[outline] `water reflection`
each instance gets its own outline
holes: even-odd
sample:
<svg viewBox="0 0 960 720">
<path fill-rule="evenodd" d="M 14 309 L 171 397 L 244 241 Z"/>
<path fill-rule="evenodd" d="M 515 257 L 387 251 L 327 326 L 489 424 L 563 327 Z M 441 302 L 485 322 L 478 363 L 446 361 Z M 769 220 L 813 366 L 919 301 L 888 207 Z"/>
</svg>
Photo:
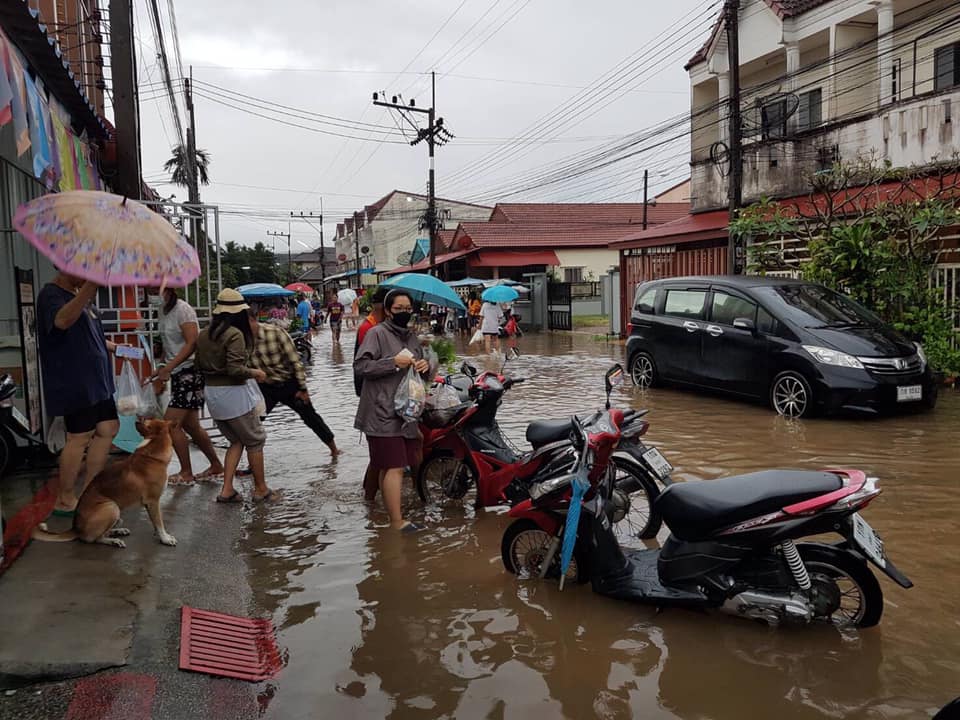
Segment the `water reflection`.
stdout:
<svg viewBox="0 0 960 720">
<path fill-rule="evenodd" d="M 707 479 L 769 467 L 856 466 L 879 476 L 885 492 L 864 514 L 884 536 L 890 556 L 918 585 L 907 592 L 882 579 L 886 610 L 880 628 L 843 634 L 829 628 L 773 630 L 728 617 L 676 610 L 666 612 L 601 598 L 585 586 L 566 588 L 519 581 L 504 572 L 498 548 L 507 517 L 492 511 L 455 515 L 426 512 L 409 488 L 405 500 L 414 518 L 428 522 L 428 532 L 404 538 L 382 529 L 387 516 L 363 505 L 359 490 L 367 452 L 351 429 L 355 406 L 348 358 L 322 333 L 316 338 L 316 361 L 308 373 L 312 396 L 346 452 L 333 464 L 308 430 L 280 410 L 268 420 L 267 468 L 286 493 L 281 504 L 249 511 L 243 550 L 248 556 L 257 612 L 273 616 L 288 660 L 265 715 L 274 718 L 355 717 L 424 718 L 852 718 L 925 717 L 958 693 L 960 632 L 955 554 L 946 550 L 960 543 L 960 526 L 955 511 L 959 453 L 953 438 L 960 423 L 960 398 L 947 394 L 936 413 L 866 422 L 781 420 L 764 407 L 663 389 L 641 393 L 628 386 L 615 391 L 615 403 L 650 408 L 648 439 L 666 454 L 682 479 Z M 508 434 L 521 445 L 526 422 L 537 417 L 562 417 L 603 403 L 603 373 L 622 350 L 568 337 L 525 337 L 511 372 L 530 378 L 507 395 L 500 416 Z M 350 350 L 352 333 L 340 343 Z"/>
</svg>

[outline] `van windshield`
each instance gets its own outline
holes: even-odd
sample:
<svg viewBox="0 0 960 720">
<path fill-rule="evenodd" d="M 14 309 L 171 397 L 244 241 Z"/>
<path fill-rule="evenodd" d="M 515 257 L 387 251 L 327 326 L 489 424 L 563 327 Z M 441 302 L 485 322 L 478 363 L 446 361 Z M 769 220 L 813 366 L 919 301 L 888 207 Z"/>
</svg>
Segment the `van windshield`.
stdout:
<svg viewBox="0 0 960 720">
<path fill-rule="evenodd" d="M 790 285 L 757 287 L 753 290 L 774 316 L 804 327 L 857 327 L 882 325 L 880 318 L 854 301 L 834 291 L 820 285 Z"/>
</svg>

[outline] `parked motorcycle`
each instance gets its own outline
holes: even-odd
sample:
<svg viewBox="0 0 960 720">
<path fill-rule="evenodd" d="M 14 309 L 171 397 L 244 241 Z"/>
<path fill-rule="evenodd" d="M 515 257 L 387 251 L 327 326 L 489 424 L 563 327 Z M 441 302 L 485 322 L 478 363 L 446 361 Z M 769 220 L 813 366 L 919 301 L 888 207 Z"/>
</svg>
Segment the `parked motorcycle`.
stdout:
<svg viewBox="0 0 960 720">
<path fill-rule="evenodd" d="M 531 448 L 523 453 L 506 438 L 496 419 L 504 393 L 525 380 L 489 372 L 478 374 L 466 362 L 459 373 L 443 378 L 445 383 L 455 388 L 463 402 L 455 407 L 425 413 L 421 426 L 424 442 L 424 459 L 416 479 L 417 490 L 425 503 L 444 501 L 471 502 L 483 507 L 520 502 L 527 497 L 531 483 L 567 473 L 574 460 L 574 448 L 571 442 L 572 420 L 531 422 L 525 433 Z M 613 462 L 616 474 L 613 501 L 617 505 L 616 531 L 625 545 L 639 544 L 640 539 L 655 536 L 660 526 L 659 516 L 651 510 L 652 502 L 659 492 L 656 475 L 632 455 L 642 456 L 649 451 L 640 439 L 650 426 L 643 418 L 647 411 L 630 411 L 625 414 L 624 444 L 630 451 L 615 454 Z"/>
<path fill-rule="evenodd" d="M 574 473 L 531 486 L 529 499 L 513 507 L 509 514 L 517 520 L 506 529 L 501 547 L 503 562 L 510 572 L 541 577 L 560 576 L 560 543 L 571 507 L 572 488 L 577 477 L 588 477 L 590 488 L 582 504 L 572 559 L 562 579 L 592 582 L 594 591 L 612 597 L 665 607 L 716 608 L 727 613 L 772 624 L 823 621 L 846 627 L 869 627 L 879 623 L 883 609 L 882 589 L 867 563 L 877 567 L 904 589 L 913 584 L 887 557 L 883 542 L 859 512 L 881 493 L 877 481 L 858 470 L 834 469 L 820 471 L 770 470 L 711 481 L 677 483 L 664 490 L 654 503 L 671 533 L 662 549 L 623 550 L 612 530 L 614 488 L 609 458 L 621 434 L 623 412 L 613 409 L 591 424 L 575 423 L 580 452 Z M 837 533 L 844 539 L 835 543 L 794 541 L 825 533 Z"/>
<path fill-rule="evenodd" d="M 301 362 L 305 365 L 312 363 L 312 340 L 309 332 L 295 332 L 290 334 L 295 346 L 300 356 Z"/>
<path fill-rule="evenodd" d="M 2 374 L 0 378 L 0 477 L 4 476 L 18 466 L 28 454 L 44 450 L 45 446 L 41 439 L 31 433 L 29 421 L 16 407 L 14 401 L 17 385 L 9 374 Z M 24 443 L 19 443 L 17 438 L 23 439 Z"/>
</svg>

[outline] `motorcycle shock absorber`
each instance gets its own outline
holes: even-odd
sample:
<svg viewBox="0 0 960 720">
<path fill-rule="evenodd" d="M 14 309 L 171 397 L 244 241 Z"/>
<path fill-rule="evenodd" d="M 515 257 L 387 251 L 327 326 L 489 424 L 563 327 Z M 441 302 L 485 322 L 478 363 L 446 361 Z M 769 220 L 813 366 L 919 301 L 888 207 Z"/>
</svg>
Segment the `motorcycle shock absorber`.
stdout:
<svg viewBox="0 0 960 720">
<path fill-rule="evenodd" d="M 810 590 L 811 586 L 811 581 L 807 570 L 793 541 L 787 540 L 781 544 L 781 550 L 786 561 L 794 578 L 801 590 L 806 591 Z"/>
</svg>

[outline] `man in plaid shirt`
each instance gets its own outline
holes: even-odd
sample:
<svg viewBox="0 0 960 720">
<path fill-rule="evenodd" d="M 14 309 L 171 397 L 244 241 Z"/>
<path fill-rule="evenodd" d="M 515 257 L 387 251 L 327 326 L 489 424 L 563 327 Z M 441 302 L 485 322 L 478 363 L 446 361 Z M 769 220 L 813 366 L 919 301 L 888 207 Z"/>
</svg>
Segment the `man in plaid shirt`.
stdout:
<svg viewBox="0 0 960 720">
<path fill-rule="evenodd" d="M 249 314 L 251 327 L 256 341 L 252 364 L 266 373 L 266 380 L 259 385 L 265 399 L 267 415 L 279 403 L 285 404 L 299 414 L 303 421 L 328 447 L 334 457 L 340 453 L 335 443 L 334 434 L 314 408 L 308 393 L 304 369 L 293 341 L 285 330 L 275 325 L 258 322 L 255 311 L 251 310 Z"/>
</svg>

